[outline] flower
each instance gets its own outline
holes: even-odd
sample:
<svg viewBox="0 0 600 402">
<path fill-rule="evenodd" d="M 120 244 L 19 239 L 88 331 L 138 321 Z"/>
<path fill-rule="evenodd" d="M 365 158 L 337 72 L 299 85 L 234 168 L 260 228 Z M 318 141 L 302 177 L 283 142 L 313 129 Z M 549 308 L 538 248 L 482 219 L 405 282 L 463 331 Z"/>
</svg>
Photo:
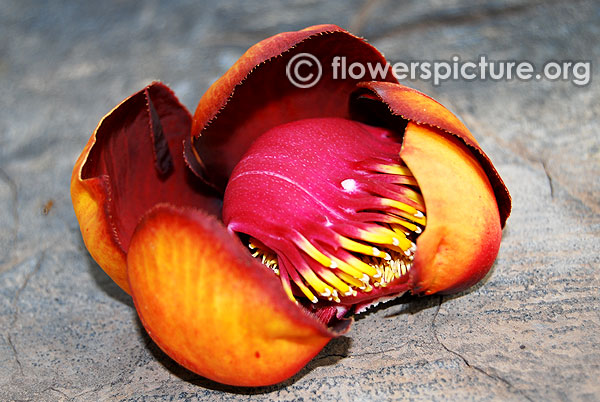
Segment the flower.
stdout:
<svg viewBox="0 0 600 402">
<path fill-rule="evenodd" d="M 328 70 L 313 88 L 295 88 L 285 74 L 287 62 L 298 53 L 310 53 L 327 66 L 335 56 L 345 56 L 348 63 L 387 63 L 374 47 L 336 26 L 326 25 L 276 35 L 253 46 L 201 99 L 193 118 L 168 87 L 155 82 L 122 102 L 102 119 L 75 165 L 71 181 L 72 200 L 84 241 L 93 258 L 121 288 L 132 295 L 138 314 L 149 335 L 171 358 L 198 374 L 226 384 L 254 386 L 278 383 L 294 375 L 333 338 L 349 330 L 352 314 L 409 291 L 415 294 L 453 293 L 467 288 L 485 277 L 498 253 L 502 228 L 510 212 L 510 196 L 499 175 L 466 127 L 448 110 L 426 95 L 397 83 L 390 73 L 378 80 L 335 79 Z"/>
</svg>

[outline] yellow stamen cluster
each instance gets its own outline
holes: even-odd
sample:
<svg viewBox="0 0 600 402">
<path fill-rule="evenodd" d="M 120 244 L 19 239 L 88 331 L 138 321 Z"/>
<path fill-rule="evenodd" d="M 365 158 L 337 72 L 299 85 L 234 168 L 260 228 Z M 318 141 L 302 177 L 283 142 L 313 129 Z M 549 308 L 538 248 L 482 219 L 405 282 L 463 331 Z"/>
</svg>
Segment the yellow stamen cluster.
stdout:
<svg viewBox="0 0 600 402">
<path fill-rule="evenodd" d="M 264 265 L 271 269 L 279 276 L 279 271 L 276 254 L 269 250 L 265 247 L 256 243 L 256 242 L 251 239 L 248 244 L 248 246 L 251 251 L 251 255 L 256 258 L 260 258 L 263 265 Z"/>
<path fill-rule="evenodd" d="M 282 282 L 285 290 L 291 300 L 296 301 L 296 296 L 289 284 L 294 283 L 301 294 L 314 303 L 321 299 L 337 302 L 341 302 L 341 297 L 356 296 L 359 291 L 365 293 L 371 292 L 375 288 L 383 288 L 410 272 L 417 245 L 413 242 L 426 225 L 424 202 L 412 175 L 409 169 L 401 163 L 395 164 L 377 164 L 372 170 L 377 174 L 394 176 L 392 184 L 402 186 L 403 195 L 397 198 L 378 196 L 382 221 L 362 224 L 350 230 L 346 235 L 336 234 L 335 242 L 340 246 L 334 253 L 327 251 L 317 243 L 312 242 L 299 232 L 291 239 L 306 263 L 294 266 Z M 261 259 L 262 263 L 279 275 L 281 269 L 277 254 L 261 243 L 251 238 L 248 244 L 253 256 Z M 341 186 L 352 190 L 355 180 L 347 179 Z"/>
<path fill-rule="evenodd" d="M 316 272 L 309 270 L 305 272 L 300 271 L 303 281 L 294 281 L 302 293 L 310 300 L 316 303 L 320 298 L 315 296 L 315 292 L 323 299 L 340 303 L 340 296 L 356 296 L 358 290 L 367 293 L 378 287 L 386 287 L 393 281 L 408 273 L 412 266 L 414 245 L 402 253 L 395 251 L 386 252 L 380 251 L 374 252 L 377 248 L 350 241 L 347 245 L 361 244 L 354 248 L 365 252 L 357 255 L 349 254 L 345 255 L 345 261 L 333 256 L 329 257 L 315 249 L 312 244 L 306 242 L 306 250 L 311 251 L 308 255 L 320 263 L 324 267 Z M 280 274 L 277 256 L 270 250 L 250 239 L 249 246 L 254 257 L 261 259 L 262 263 L 278 275 Z M 296 301 L 294 296 L 288 291 L 291 300 Z M 367 251 L 366 247 L 372 249 Z"/>
</svg>

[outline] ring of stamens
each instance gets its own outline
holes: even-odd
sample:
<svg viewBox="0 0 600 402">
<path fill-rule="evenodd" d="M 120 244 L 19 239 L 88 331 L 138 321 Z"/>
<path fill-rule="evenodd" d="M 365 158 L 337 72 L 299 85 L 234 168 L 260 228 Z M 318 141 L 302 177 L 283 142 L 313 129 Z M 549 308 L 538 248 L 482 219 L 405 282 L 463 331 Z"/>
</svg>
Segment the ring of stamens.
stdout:
<svg viewBox="0 0 600 402">
<path fill-rule="evenodd" d="M 360 167 L 364 173 L 365 185 L 375 196 L 367 211 L 359 211 L 367 220 L 354 225 L 338 225 L 332 228 L 337 234 L 335 240 L 339 247 L 335 249 L 308 239 L 298 231 L 293 241 L 300 253 L 290 253 L 294 260 L 273 251 L 256 239 L 250 238 L 248 245 L 253 255 L 280 277 L 285 291 L 289 298 L 296 302 L 300 294 L 315 304 L 321 299 L 340 303 L 343 297 L 357 296 L 358 292 L 369 293 L 375 288 L 384 288 L 408 275 L 412 267 L 416 246 L 416 239 L 426 226 L 425 206 L 416 181 L 406 165 L 399 159 L 395 161 L 363 163 Z M 346 191 L 355 191 L 358 179 L 348 179 L 339 184 Z M 381 192 L 377 186 L 372 186 L 373 182 L 381 186 Z"/>
</svg>

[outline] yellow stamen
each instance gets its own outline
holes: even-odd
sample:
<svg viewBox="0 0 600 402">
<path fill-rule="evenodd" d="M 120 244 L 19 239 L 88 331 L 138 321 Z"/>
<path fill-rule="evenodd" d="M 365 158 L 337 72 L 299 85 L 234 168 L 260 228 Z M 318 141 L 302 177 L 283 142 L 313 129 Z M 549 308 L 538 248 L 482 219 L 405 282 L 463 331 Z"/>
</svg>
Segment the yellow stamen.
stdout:
<svg viewBox="0 0 600 402">
<path fill-rule="evenodd" d="M 338 277 L 346 282 L 351 286 L 357 288 L 362 288 L 365 284 L 356 278 L 344 272 L 338 272 L 336 273 Z M 356 292 L 354 290 L 353 295 L 356 295 Z"/>
<path fill-rule="evenodd" d="M 314 295 L 302 281 L 302 280 L 297 279 L 299 280 L 294 280 L 294 282 L 302 292 L 312 303 L 316 303 L 318 302 L 318 298 Z"/>
<path fill-rule="evenodd" d="M 327 282 L 341 292 L 343 295 L 348 296 L 352 293 L 350 287 L 337 276 L 332 272 L 326 269 L 318 271 L 319 276 L 320 276 Z"/>
<path fill-rule="evenodd" d="M 391 199 L 385 198 L 381 198 L 381 202 L 383 206 L 388 206 L 408 213 L 415 217 L 420 218 L 424 216 L 422 212 L 411 206 L 399 201 Z"/>
<path fill-rule="evenodd" d="M 373 168 L 377 171 L 383 173 L 398 175 L 405 176 L 413 176 L 411 172 L 408 168 L 409 167 L 394 164 L 390 165 L 384 164 L 378 164 Z"/>
<path fill-rule="evenodd" d="M 368 282 L 370 278 L 376 278 L 378 274 L 376 269 L 350 254 L 349 254 L 344 257 L 345 259 L 345 263 L 358 270 L 362 272 L 363 274 L 362 278 L 358 278 L 364 282 Z"/>
<path fill-rule="evenodd" d="M 411 176 L 396 176 L 395 180 L 393 180 L 393 183 L 396 184 L 412 186 L 418 187 L 418 184 L 415 178 Z"/>
<path fill-rule="evenodd" d="M 401 265 L 400 269 L 401 275 L 405 275 L 410 269 L 410 265 L 407 264 L 403 261 L 401 261 Z"/>
<path fill-rule="evenodd" d="M 383 258 L 387 260 L 391 259 L 390 255 L 387 253 L 378 249 L 379 248 L 360 243 L 347 238 L 343 236 L 338 236 L 338 240 L 341 246 L 346 249 L 352 251 L 362 254 L 376 257 Z"/>
<path fill-rule="evenodd" d="M 299 272 L 309 285 L 320 295 L 324 297 L 328 297 L 332 295 L 333 289 L 320 279 L 317 276 L 312 270 L 307 267 L 304 269 L 298 269 Z"/>
<path fill-rule="evenodd" d="M 418 193 L 413 190 L 409 189 L 411 188 L 404 187 L 404 195 L 411 200 L 419 204 L 422 209 L 424 209 L 423 207 L 425 204 L 424 200 L 421 194 Z"/>
<path fill-rule="evenodd" d="M 365 273 L 356 268 L 337 258 L 333 257 L 331 257 L 333 261 L 337 264 L 339 270 L 343 272 L 348 275 L 349 275 L 358 280 L 359 280 L 363 277 Z M 337 273 L 339 277 L 339 275 L 341 273 Z"/>
<path fill-rule="evenodd" d="M 372 227 L 367 230 L 358 229 L 359 235 L 361 240 L 384 245 L 390 245 L 398 247 L 404 251 L 408 250 L 411 246 L 412 242 L 406 238 L 405 233 L 398 233 L 381 226 L 377 227 Z"/>
<path fill-rule="evenodd" d="M 332 295 L 326 299 L 330 300 L 328 301 L 334 301 L 338 303 L 342 302 L 341 301 L 337 292 L 337 290 L 333 290 Z"/>
<path fill-rule="evenodd" d="M 404 219 L 398 217 L 394 217 L 391 219 L 393 223 L 390 226 L 393 231 L 397 233 L 400 232 L 406 234 L 407 230 L 414 233 L 419 234 L 422 232 L 422 229 L 417 225 Z"/>
<path fill-rule="evenodd" d="M 311 243 L 303 236 L 301 234 L 297 233 L 298 238 L 295 242 L 298 247 L 315 260 L 325 267 L 336 268 L 336 266 L 331 259 L 322 253 Z"/>
<path fill-rule="evenodd" d="M 290 300 L 296 303 L 298 303 L 294 296 L 290 285 L 289 280 L 281 280 L 282 286 L 286 294 Z"/>
<path fill-rule="evenodd" d="M 419 210 L 417 215 L 406 212 L 401 210 L 396 210 L 398 211 L 393 211 L 393 213 L 388 213 L 389 216 L 396 217 L 396 216 L 404 219 L 409 220 L 421 226 L 425 226 L 426 224 L 426 218 Z"/>
</svg>

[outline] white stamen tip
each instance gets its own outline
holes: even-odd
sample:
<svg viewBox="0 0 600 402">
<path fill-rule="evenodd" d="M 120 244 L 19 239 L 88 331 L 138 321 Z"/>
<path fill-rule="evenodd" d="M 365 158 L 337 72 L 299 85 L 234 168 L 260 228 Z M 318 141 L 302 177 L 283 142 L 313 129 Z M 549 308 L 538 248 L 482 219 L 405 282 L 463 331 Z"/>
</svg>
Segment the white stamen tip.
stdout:
<svg viewBox="0 0 600 402">
<path fill-rule="evenodd" d="M 317 303 L 318 302 L 318 298 L 316 297 L 315 297 L 310 301 L 313 303 Z"/>
<path fill-rule="evenodd" d="M 333 269 L 338 268 L 338 264 L 334 261 L 332 261 L 329 266 L 329 268 Z"/>
<path fill-rule="evenodd" d="M 385 253 L 384 259 L 388 261 L 389 261 L 393 258 L 389 255 L 391 254 Z"/>
<path fill-rule="evenodd" d="M 373 254 L 373 256 L 379 256 L 381 252 L 380 251 L 378 248 L 374 247 L 372 248 Z"/>
<path fill-rule="evenodd" d="M 394 237 L 392 241 L 393 245 L 395 246 L 399 246 L 399 239 L 398 239 Z"/>
<path fill-rule="evenodd" d="M 418 212 L 413 215 L 418 218 L 424 217 L 424 214 L 420 211 L 416 211 Z"/>
<path fill-rule="evenodd" d="M 418 226 L 415 230 L 415 233 L 419 234 L 422 233 L 422 229 L 419 227 Z"/>
</svg>

